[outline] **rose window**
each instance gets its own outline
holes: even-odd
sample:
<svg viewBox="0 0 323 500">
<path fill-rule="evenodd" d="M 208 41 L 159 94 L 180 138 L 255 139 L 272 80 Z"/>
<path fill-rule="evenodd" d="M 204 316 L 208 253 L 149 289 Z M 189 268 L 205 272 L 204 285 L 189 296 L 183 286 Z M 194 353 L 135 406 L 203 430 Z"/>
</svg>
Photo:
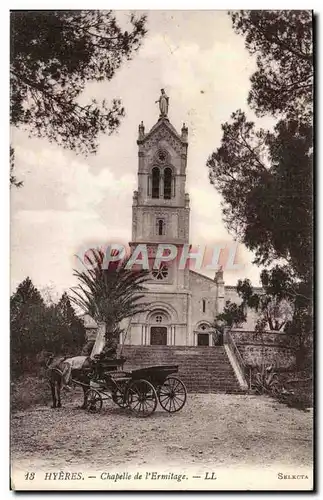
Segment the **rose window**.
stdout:
<svg viewBox="0 0 323 500">
<path fill-rule="evenodd" d="M 155 320 L 156 323 L 162 323 L 162 316 L 160 315 L 156 315 Z"/>
<path fill-rule="evenodd" d="M 165 151 L 161 150 L 159 151 L 158 152 L 158 157 L 159 161 L 164 162 L 166 161 L 167 157 L 167 155 Z"/>
<path fill-rule="evenodd" d="M 158 269 L 156 269 L 152 270 L 152 276 L 157 280 L 162 280 L 168 277 L 168 270 L 167 266 L 163 265 Z"/>
</svg>

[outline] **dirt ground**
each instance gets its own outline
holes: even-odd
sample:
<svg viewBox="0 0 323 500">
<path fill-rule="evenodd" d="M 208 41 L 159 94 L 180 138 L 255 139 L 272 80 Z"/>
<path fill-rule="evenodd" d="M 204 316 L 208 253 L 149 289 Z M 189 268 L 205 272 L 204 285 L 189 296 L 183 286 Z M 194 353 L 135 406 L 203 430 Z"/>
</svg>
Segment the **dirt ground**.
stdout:
<svg viewBox="0 0 323 500">
<path fill-rule="evenodd" d="M 210 394 L 189 395 L 185 406 L 179 413 L 169 414 L 158 407 L 153 415 L 144 419 L 136 418 L 127 411 L 119 408 L 110 401 L 105 401 L 100 414 L 91 414 L 78 408 L 81 401 L 81 396 L 75 393 L 73 399 L 69 394 L 64 396 L 63 408 L 54 410 L 47 406 L 41 405 L 22 411 L 12 412 L 11 439 L 11 454 L 12 464 L 23 468 L 28 465 L 28 471 L 34 467 L 62 469 L 87 464 L 98 471 L 106 466 L 142 466 L 158 463 L 180 463 L 188 465 L 208 464 L 227 465 L 257 465 L 268 466 L 278 463 L 288 466 L 312 466 L 312 409 L 306 412 L 289 408 L 265 396 Z"/>
</svg>

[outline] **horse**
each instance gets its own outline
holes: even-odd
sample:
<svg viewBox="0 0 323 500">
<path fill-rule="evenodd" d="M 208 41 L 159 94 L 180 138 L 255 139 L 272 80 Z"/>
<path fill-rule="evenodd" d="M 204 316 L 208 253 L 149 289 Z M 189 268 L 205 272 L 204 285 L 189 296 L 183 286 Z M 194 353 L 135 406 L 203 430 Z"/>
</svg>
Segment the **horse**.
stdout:
<svg viewBox="0 0 323 500">
<path fill-rule="evenodd" d="M 72 358 L 56 357 L 51 355 L 46 364 L 46 376 L 50 384 L 52 399 L 52 408 L 61 408 L 61 390 L 64 385 L 68 387 L 68 383 L 72 379 L 82 384 L 83 394 L 83 404 L 80 409 L 85 409 L 87 405 L 87 393 L 90 383 L 90 374 L 93 368 L 93 360 L 88 356 L 80 356 Z M 76 364 L 75 360 L 81 361 L 80 358 L 84 358 L 81 366 Z M 75 364 L 78 368 L 74 368 Z"/>
</svg>

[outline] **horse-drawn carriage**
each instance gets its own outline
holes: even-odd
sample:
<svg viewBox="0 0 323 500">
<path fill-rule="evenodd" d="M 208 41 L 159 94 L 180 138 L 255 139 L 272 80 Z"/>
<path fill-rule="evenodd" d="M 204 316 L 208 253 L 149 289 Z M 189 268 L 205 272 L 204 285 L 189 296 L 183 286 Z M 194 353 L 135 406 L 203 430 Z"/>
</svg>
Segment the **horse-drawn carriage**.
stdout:
<svg viewBox="0 0 323 500">
<path fill-rule="evenodd" d="M 97 413 L 102 409 L 103 401 L 110 399 L 121 408 L 127 408 L 135 415 L 141 417 L 147 417 L 155 411 L 159 402 L 162 408 L 169 413 L 173 413 L 182 409 L 186 402 L 187 392 L 184 383 L 178 378 L 174 376 L 178 371 L 178 365 L 165 365 L 146 367 L 124 372 L 123 367 L 126 358 L 110 359 L 98 355 L 92 360 L 90 368 L 79 377 L 73 377 L 73 370 L 71 382 L 75 385 L 83 387 L 84 397 L 83 407 L 90 412 Z M 57 366 L 54 371 L 58 376 L 63 375 Z M 60 395 L 58 394 L 58 406 L 60 406 Z M 53 405 L 56 407 L 56 398 Z"/>
<path fill-rule="evenodd" d="M 125 362 L 124 358 L 120 360 L 113 360 L 103 363 L 99 360 L 94 364 L 94 368 L 90 377 L 91 379 L 87 394 L 87 409 L 91 412 L 99 412 L 103 405 L 104 400 L 110 399 L 120 407 L 129 409 L 137 416 L 142 417 L 146 417 L 150 415 L 156 410 L 158 402 L 163 409 L 169 413 L 173 413 L 182 409 L 186 402 L 187 394 L 184 383 L 178 378 L 172 375 L 178 372 L 178 365 L 166 365 L 147 367 L 129 371 L 117 370 Z"/>
</svg>

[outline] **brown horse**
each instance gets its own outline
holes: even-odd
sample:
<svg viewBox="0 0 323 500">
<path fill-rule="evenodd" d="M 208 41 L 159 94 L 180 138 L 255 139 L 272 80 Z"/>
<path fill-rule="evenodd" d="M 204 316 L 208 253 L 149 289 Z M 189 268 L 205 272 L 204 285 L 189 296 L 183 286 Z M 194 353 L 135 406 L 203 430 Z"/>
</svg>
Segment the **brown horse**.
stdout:
<svg viewBox="0 0 323 500">
<path fill-rule="evenodd" d="M 74 358 L 55 357 L 51 354 L 46 364 L 46 376 L 49 382 L 51 390 L 53 405 L 52 403 L 52 408 L 61 408 L 61 391 L 63 386 L 68 384 L 71 379 L 81 383 L 82 385 L 84 399 L 81 408 L 85 410 L 87 403 L 87 393 L 90 383 L 90 376 L 93 366 L 93 362 L 90 357 L 84 356 L 84 361 L 81 368 L 75 369 L 73 367 L 73 362 Z"/>
</svg>

